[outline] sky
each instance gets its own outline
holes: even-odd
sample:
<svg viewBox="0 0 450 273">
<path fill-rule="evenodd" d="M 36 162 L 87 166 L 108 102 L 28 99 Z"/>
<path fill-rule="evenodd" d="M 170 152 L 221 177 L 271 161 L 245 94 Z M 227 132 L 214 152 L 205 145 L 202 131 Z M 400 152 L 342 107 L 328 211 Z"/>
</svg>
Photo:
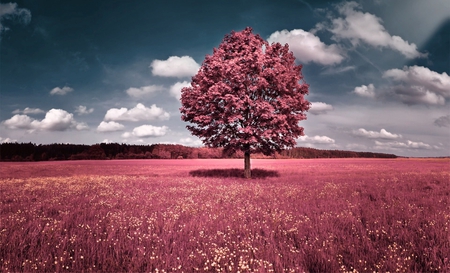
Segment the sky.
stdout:
<svg viewBox="0 0 450 273">
<path fill-rule="evenodd" d="M 0 3 L 0 142 L 30 142 L 38 144 L 62 143 L 91 144 L 106 142 L 135 144 L 176 143 L 191 146 L 202 146 L 201 141 L 190 134 L 179 113 L 181 88 L 188 85 L 207 55 L 211 55 L 228 33 L 252 27 L 254 32 L 271 43 L 288 44 L 298 63 L 303 65 L 302 73 L 310 91 L 307 100 L 313 103 L 306 120 L 299 123 L 305 128 L 305 135 L 297 139 L 297 146 L 330 149 L 377 152 L 416 157 L 450 156 L 450 0 L 376 0 L 354 1 L 254 0 L 114 1 L 110 0 L 88 1 L 26 0 Z"/>
</svg>

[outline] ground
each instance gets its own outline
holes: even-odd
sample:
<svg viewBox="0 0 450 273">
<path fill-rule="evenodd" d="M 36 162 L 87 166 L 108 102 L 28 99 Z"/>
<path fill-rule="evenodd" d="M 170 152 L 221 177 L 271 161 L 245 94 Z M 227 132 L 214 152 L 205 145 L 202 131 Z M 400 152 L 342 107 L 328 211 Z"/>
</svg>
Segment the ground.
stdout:
<svg viewBox="0 0 450 273">
<path fill-rule="evenodd" d="M 1 272 L 32 271 L 196 272 L 441 272 L 450 271 L 450 161 L 446 159 L 374 159 L 252 160 L 253 179 L 243 179 L 243 164 L 241 160 L 133 160 L 0 163 L 1 206 L 0 217 L 0 268 Z"/>
</svg>

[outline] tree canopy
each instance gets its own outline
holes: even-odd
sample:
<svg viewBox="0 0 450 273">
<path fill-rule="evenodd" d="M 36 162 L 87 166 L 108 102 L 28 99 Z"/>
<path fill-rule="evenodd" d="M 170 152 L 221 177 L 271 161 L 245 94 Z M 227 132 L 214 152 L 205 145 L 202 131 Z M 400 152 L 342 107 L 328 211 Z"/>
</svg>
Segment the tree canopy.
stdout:
<svg viewBox="0 0 450 273">
<path fill-rule="evenodd" d="M 306 112 L 311 104 L 303 97 L 309 93 L 309 86 L 305 83 L 301 72 L 302 66 L 295 64 L 295 58 L 287 45 L 276 43 L 270 44 L 258 35 L 252 33 L 252 28 L 248 27 L 242 31 L 227 34 L 218 48 L 214 48 L 212 55 L 207 55 L 198 72 L 192 79 L 191 86 L 182 89 L 181 101 L 182 105 L 180 109 L 182 120 L 192 123 L 187 128 L 193 135 L 197 136 L 207 145 L 211 147 L 223 147 L 225 152 L 232 153 L 240 150 L 246 154 L 255 153 L 261 153 L 269 155 L 295 145 L 298 137 L 303 135 L 304 128 L 298 125 L 300 121 L 306 119 Z"/>
</svg>

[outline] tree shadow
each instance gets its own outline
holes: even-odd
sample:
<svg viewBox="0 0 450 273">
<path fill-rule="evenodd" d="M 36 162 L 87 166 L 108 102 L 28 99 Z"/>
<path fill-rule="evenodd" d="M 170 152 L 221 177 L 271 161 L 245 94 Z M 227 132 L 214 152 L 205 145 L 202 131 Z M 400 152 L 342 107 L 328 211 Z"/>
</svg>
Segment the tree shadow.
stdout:
<svg viewBox="0 0 450 273">
<path fill-rule="evenodd" d="M 204 169 L 194 170 L 189 172 L 190 175 L 196 177 L 210 177 L 231 178 L 229 177 L 238 178 L 244 178 L 244 169 L 232 168 L 230 169 Z M 268 177 L 279 177 L 278 171 L 259 169 L 251 169 L 251 179 L 264 179 Z"/>
</svg>

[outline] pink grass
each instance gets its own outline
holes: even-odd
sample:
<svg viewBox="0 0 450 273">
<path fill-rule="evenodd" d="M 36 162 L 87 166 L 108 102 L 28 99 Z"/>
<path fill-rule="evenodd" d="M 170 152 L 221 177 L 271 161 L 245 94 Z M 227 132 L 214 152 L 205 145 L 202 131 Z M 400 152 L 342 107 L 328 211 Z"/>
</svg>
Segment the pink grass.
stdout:
<svg viewBox="0 0 450 273">
<path fill-rule="evenodd" d="M 243 163 L 239 160 L 78 161 L 0 164 L 0 272 L 40 272 L 44 271 L 69 272 L 103 271 L 114 272 L 385 272 L 450 272 L 450 161 L 443 159 L 415 160 L 401 159 L 389 160 L 383 159 L 253 160 L 251 165 L 262 173 L 261 179 L 244 180 L 235 176 Z"/>
</svg>

